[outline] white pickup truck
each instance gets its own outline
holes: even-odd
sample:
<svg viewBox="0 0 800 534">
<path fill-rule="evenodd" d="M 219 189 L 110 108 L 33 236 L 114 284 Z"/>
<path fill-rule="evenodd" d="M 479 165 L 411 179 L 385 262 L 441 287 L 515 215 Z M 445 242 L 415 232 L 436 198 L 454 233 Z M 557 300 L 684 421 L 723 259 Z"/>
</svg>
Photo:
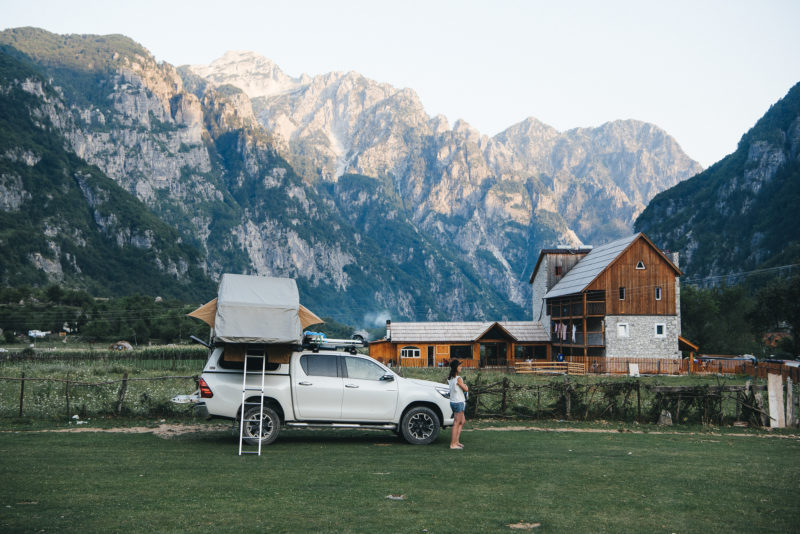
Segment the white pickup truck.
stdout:
<svg viewBox="0 0 800 534">
<path fill-rule="evenodd" d="M 209 352 L 209 357 L 199 381 L 199 391 L 193 396 L 176 397 L 176 402 L 193 402 L 207 415 L 241 420 L 244 442 L 252 445 L 273 443 L 283 426 L 294 427 L 362 428 L 393 430 L 411 444 L 429 444 L 437 438 L 441 428 L 451 426 L 454 421 L 449 402 L 449 390 L 445 384 L 400 377 L 389 368 L 365 355 L 318 348 L 292 352 L 286 364 L 270 362 L 269 346 L 256 344 L 247 347 L 247 381 L 243 388 L 243 357 L 226 356 L 225 346 L 215 346 Z"/>
</svg>

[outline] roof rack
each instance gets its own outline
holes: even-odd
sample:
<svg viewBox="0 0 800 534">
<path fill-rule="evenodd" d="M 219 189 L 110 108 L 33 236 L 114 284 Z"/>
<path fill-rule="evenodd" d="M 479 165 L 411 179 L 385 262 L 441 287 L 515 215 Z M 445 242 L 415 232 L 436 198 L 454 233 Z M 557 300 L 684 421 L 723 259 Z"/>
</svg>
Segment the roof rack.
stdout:
<svg viewBox="0 0 800 534">
<path fill-rule="evenodd" d="M 326 334 L 318 332 L 305 331 L 303 336 L 302 345 L 302 349 L 311 350 L 317 353 L 320 349 L 335 350 L 345 350 L 355 355 L 357 347 L 364 347 L 368 346 L 366 340 L 360 335 L 356 334 L 350 339 L 338 339 L 328 338 Z"/>
</svg>

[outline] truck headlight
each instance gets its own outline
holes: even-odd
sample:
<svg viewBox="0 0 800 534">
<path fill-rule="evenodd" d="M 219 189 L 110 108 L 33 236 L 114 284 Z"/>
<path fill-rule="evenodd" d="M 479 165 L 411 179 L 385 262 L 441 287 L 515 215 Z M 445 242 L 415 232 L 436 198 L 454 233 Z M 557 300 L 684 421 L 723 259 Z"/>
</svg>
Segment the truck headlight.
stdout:
<svg viewBox="0 0 800 534">
<path fill-rule="evenodd" d="M 440 387 L 436 387 L 436 391 L 445 398 L 449 398 L 449 388 Z"/>
</svg>

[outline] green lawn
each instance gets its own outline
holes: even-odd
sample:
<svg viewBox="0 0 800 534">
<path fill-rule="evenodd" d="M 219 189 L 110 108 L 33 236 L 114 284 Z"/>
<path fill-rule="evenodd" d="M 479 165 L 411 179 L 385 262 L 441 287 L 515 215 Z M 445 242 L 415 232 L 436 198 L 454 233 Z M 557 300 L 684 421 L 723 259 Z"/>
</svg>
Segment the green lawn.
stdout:
<svg viewBox="0 0 800 534">
<path fill-rule="evenodd" d="M 164 439 L 148 434 L 1 432 L 0 443 L 0 532 L 429 532 L 512 532 L 508 523 L 540 523 L 532 532 L 798 532 L 799 519 L 800 441 L 797 436 L 772 437 L 766 433 L 745 436 L 704 432 L 655 434 L 656 426 L 646 433 L 618 432 L 593 433 L 489 430 L 486 423 L 468 422 L 463 451 L 449 451 L 447 430 L 432 446 L 416 447 L 403 444 L 391 434 L 350 431 L 284 431 L 276 443 L 264 449 L 262 456 L 237 456 L 237 442 L 229 431 L 211 431 Z M 389 494 L 406 496 L 401 500 L 386 499 Z"/>
</svg>

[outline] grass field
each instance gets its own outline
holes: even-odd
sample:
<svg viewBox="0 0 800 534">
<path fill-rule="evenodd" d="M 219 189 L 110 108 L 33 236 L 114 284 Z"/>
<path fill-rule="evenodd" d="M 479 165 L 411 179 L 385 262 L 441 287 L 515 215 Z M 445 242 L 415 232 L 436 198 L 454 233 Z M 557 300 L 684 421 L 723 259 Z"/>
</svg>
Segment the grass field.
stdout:
<svg viewBox="0 0 800 534">
<path fill-rule="evenodd" d="M 353 431 L 284 431 L 276 443 L 264 449 L 262 456 L 237 456 L 236 440 L 229 430 L 205 431 L 164 439 L 148 433 L 108 433 L 0 432 L 0 532 L 127 532 L 514 532 L 507 525 L 520 523 L 539 524 L 532 532 L 797 532 L 799 527 L 800 437 L 785 433 L 778 437 L 763 432 L 752 435 L 708 431 L 659 433 L 660 427 L 638 427 L 645 432 L 586 432 L 553 432 L 488 428 L 488 422 L 468 422 L 463 451 L 448 450 L 449 430 L 432 446 L 416 447 L 403 444 L 391 434 Z M 404 495 L 395 501 L 386 496 Z"/>
</svg>

